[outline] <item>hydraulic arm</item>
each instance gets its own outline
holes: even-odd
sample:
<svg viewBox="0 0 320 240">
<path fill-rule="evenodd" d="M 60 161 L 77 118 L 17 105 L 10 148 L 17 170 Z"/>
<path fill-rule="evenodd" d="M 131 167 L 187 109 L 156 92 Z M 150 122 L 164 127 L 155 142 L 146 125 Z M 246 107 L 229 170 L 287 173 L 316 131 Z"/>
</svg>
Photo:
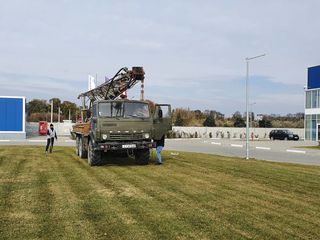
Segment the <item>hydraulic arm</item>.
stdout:
<svg viewBox="0 0 320 240">
<path fill-rule="evenodd" d="M 84 107 L 87 97 L 90 101 L 90 107 L 94 101 L 103 100 L 113 100 L 120 96 L 122 93 L 131 88 L 139 81 L 143 81 L 145 73 L 142 67 L 134 67 L 130 70 L 125 67 L 119 70 L 112 78 L 108 80 L 104 83 L 93 89 L 86 92 L 82 93 L 77 97 L 82 99 L 83 107 Z"/>
</svg>

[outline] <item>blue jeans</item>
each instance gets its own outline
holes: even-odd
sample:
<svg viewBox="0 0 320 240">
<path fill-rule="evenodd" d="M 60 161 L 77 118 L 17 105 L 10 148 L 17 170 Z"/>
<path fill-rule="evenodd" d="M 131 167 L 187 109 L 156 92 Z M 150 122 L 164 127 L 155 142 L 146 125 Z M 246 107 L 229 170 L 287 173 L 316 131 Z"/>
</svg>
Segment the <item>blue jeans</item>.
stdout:
<svg viewBox="0 0 320 240">
<path fill-rule="evenodd" d="M 161 154 L 161 152 L 163 148 L 163 146 L 157 146 L 156 149 L 156 151 L 158 163 L 162 163 Z"/>
</svg>

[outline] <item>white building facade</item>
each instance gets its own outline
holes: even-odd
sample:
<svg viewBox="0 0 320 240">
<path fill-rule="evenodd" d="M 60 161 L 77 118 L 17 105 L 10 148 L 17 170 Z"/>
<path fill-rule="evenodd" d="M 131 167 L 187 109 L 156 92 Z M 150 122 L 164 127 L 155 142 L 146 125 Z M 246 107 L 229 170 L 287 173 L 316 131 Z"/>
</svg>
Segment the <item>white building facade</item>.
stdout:
<svg viewBox="0 0 320 240">
<path fill-rule="evenodd" d="M 320 65 L 308 68 L 307 85 L 305 89 L 305 140 L 314 141 L 319 141 L 320 139 L 320 83 Z"/>
</svg>

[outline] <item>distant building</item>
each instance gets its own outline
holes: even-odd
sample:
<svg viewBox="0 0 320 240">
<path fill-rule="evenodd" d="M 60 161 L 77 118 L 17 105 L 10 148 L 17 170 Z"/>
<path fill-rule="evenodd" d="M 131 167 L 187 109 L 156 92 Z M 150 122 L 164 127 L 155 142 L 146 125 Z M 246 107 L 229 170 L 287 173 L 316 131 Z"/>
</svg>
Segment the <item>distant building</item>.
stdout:
<svg viewBox="0 0 320 240">
<path fill-rule="evenodd" d="M 24 97 L 1 96 L 0 97 L 0 140 L 11 140 L 24 139 L 26 138 L 25 121 L 25 105 L 26 101 Z"/>
<path fill-rule="evenodd" d="M 257 114 L 255 118 L 255 120 L 260 121 L 263 119 L 264 115 L 265 114 Z"/>
<path fill-rule="evenodd" d="M 320 65 L 308 68 L 307 84 L 305 88 L 305 140 L 319 141 L 320 133 L 319 134 L 320 126 Z"/>
</svg>

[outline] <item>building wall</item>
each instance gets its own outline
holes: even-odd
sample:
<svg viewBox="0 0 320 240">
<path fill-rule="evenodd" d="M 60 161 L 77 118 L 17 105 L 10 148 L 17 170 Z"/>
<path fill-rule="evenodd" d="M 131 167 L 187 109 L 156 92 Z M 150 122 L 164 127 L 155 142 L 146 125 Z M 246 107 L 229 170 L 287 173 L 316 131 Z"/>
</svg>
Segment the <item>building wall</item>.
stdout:
<svg viewBox="0 0 320 240">
<path fill-rule="evenodd" d="M 55 129 L 58 136 L 70 136 L 71 134 L 72 126 L 75 124 L 70 121 L 66 120 L 63 121 L 65 122 L 59 123 L 53 123 Z M 38 127 L 39 129 L 39 123 L 37 122 L 27 122 L 26 127 L 26 131 L 28 136 L 39 136 Z M 51 123 L 48 123 L 48 127 L 49 129 L 49 124 Z"/>
<path fill-rule="evenodd" d="M 3 140 L 9 139 L 24 138 L 26 137 L 25 128 L 25 97 L 14 97 L 0 96 L 0 139 Z"/>
<path fill-rule="evenodd" d="M 315 141 L 319 140 L 319 138 L 318 133 L 319 129 L 318 125 L 320 125 L 320 112 L 319 110 L 319 114 L 305 114 L 305 139 L 308 140 Z"/>
<path fill-rule="evenodd" d="M 308 68 L 308 72 L 307 87 L 305 91 L 305 139 L 315 141 L 319 140 L 319 136 L 318 136 L 320 120 L 320 66 L 314 66 L 316 67 L 312 67 Z"/>
<path fill-rule="evenodd" d="M 196 134 L 198 138 L 210 138 L 210 136 L 213 138 L 220 138 L 241 139 L 245 139 L 246 128 L 226 127 L 173 127 L 173 131 L 179 134 L 178 137 L 184 138 L 195 137 Z M 269 134 L 271 130 L 280 128 L 250 128 L 250 139 L 252 132 L 255 139 L 269 139 Z M 295 128 L 285 128 L 291 131 L 296 134 L 298 134 L 300 139 L 304 139 L 304 129 L 300 128 L 301 129 Z"/>
</svg>

